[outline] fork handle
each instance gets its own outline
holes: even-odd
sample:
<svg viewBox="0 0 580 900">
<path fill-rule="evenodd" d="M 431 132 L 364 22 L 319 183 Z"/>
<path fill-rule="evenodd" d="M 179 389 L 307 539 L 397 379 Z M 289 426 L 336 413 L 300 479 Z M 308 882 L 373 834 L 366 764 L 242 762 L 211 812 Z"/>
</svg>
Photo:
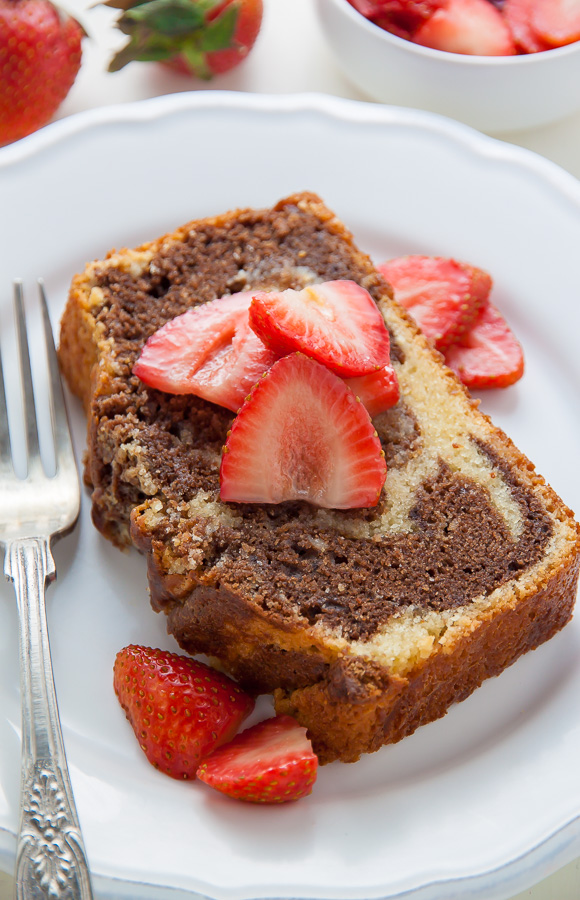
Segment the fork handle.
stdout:
<svg viewBox="0 0 580 900">
<path fill-rule="evenodd" d="M 63 742 L 53 677 L 45 608 L 45 584 L 57 574 L 47 538 L 30 538 L 13 542 L 6 548 L 5 573 L 14 583 L 19 608 L 22 729 L 21 819 L 17 847 L 15 876 L 17 900 L 91 900 L 92 896 L 87 860 L 72 791 Z"/>
</svg>

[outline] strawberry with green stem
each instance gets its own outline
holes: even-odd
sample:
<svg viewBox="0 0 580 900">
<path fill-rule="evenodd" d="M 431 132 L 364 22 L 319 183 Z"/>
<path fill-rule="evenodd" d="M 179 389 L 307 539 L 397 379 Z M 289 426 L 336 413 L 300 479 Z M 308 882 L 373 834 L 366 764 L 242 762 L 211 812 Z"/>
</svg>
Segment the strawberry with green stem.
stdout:
<svg viewBox="0 0 580 900">
<path fill-rule="evenodd" d="M 182 72 L 207 80 L 232 68 L 242 61 L 251 49 L 259 33 L 263 12 L 263 0 L 110 0 L 104 5 L 123 10 L 116 26 L 130 39 L 110 62 L 109 71 L 117 71 L 132 61 L 157 61 L 165 63 Z"/>
</svg>

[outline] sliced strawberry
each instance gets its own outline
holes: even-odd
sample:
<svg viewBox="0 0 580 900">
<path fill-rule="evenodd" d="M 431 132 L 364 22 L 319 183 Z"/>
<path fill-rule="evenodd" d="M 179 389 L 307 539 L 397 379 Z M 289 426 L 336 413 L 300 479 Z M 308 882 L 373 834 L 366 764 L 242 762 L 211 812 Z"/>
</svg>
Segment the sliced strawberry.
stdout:
<svg viewBox="0 0 580 900">
<path fill-rule="evenodd" d="M 487 0 L 448 0 L 446 6 L 435 11 L 431 17 L 417 30 L 413 38 L 414 42 L 434 49 L 470 55 L 512 55 L 517 52 L 509 30 L 499 11 Z"/>
<path fill-rule="evenodd" d="M 548 49 L 550 45 L 537 34 L 532 25 L 532 13 L 538 0 L 506 0 L 502 10 L 502 15 L 512 34 L 513 39 L 516 45 L 522 52 L 527 53 L 539 52 Z"/>
<path fill-rule="evenodd" d="M 300 350 L 343 377 L 352 377 L 369 373 L 389 363 L 389 334 L 377 306 L 368 292 L 353 281 L 334 281 L 310 286 L 300 291 L 264 292 L 255 293 L 250 308 L 250 324 L 264 344 L 281 356 Z"/>
<path fill-rule="evenodd" d="M 165 773 L 176 779 L 192 779 L 202 758 L 233 737 L 243 721 L 254 709 L 254 700 L 246 694 L 228 677 L 189 657 L 161 650 L 131 644 L 118 653 L 114 665 L 114 687 L 121 705 L 149 762 Z"/>
<path fill-rule="evenodd" d="M 447 350 L 445 356 L 447 364 L 458 376 L 468 388 L 478 389 L 507 387 L 523 376 L 524 364 L 522 349 L 505 320 L 493 304 L 488 301 L 480 311 L 474 324 L 458 343 Z"/>
<path fill-rule="evenodd" d="M 352 6 L 366 18 L 371 19 L 378 15 L 380 15 L 383 10 L 383 4 L 382 0 L 349 0 Z"/>
<path fill-rule="evenodd" d="M 231 343 L 237 327 L 243 319 L 251 301 L 251 295 L 246 292 L 223 297 L 197 306 L 169 321 L 148 339 L 133 369 L 133 373 L 149 386 L 175 394 L 190 393 L 190 381 L 200 367 L 214 355 L 220 353 Z"/>
<path fill-rule="evenodd" d="M 446 4 L 446 0 L 350 0 L 350 2 L 360 13 L 380 27 L 405 39 L 410 39 L 423 22 L 438 8 Z"/>
<path fill-rule="evenodd" d="M 306 735 L 306 730 L 289 716 L 279 716 L 261 722 L 238 735 L 228 744 L 217 750 L 204 760 L 198 770 L 198 777 L 212 787 L 233 798 L 256 803 L 279 803 L 296 800 L 311 793 L 317 774 L 318 760 Z"/>
<path fill-rule="evenodd" d="M 458 339 L 469 327 L 474 320 L 479 309 L 488 297 L 492 284 L 490 276 L 481 269 L 446 258 L 411 255 L 390 260 L 377 268 L 391 284 L 397 301 L 409 311 L 425 335 L 432 340 L 437 348 L 442 350 Z"/>
<path fill-rule="evenodd" d="M 237 411 L 254 383 L 277 357 L 265 347 L 248 326 L 248 311 L 252 296 L 251 292 L 242 292 L 206 303 L 196 307 L 170 321 L 149 338 L 133 370 L 134 374 L 151 387 L 175 394 L 191 393 L 232 410 Z"/>
<path fill-rule="evenodd" d="M 333 508 L 369 507 L 377 504 L 386 476 L 384 454 L 368 413 L 344 382 L 323 366 L 299 352 L 278 360 L 254 387 L 233 423 L 224 448 L 220 473 L 222 501 L 238 502 L 278 503 L 289 500 L 305 500 L 322 507 Z"/>
<path fill-rule="evenodd" d="M 571 43 L 580 40 L 580 0 L 536 0 L 533 7 L 531 21 L 532 27 L 538 36 L 553 47 L 563 46 Z"/>
<path fill-rule="evenodd" d="M 399 399 L 399 385 L 395 369 L 390 365 L 369 374 L 346 380 L 346 384 L 362 402 L 370 416 L 374 417 L 395 405 Z"/>
<path fill-rule="evenodd" d="M 191 379 L 191 392 L 203 398 L 237 412 L 251 389 L 261 376 L 278 359 L 277 355 L 266 347 L 250 327 L 248 312 L 237 325 L 232 341 L 206 360 Z"/>
</svg>

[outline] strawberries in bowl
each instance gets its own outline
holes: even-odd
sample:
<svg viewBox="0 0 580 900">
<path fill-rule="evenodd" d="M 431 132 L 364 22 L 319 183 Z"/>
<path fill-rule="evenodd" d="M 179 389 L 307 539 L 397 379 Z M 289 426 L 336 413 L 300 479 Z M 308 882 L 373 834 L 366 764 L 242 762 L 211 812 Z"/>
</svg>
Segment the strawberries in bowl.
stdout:
<svg viewBox="0 0 580 900">
<path fill-rule="evenodd" d="M 444 51 L 472 55 L 513 55 L 517 53 L 532 53 L 562 46 L 580 40 L 580 0 L 505 0 L 498 2 L 491 0 L 349 0 L 352 6 L 366 18 L 385 30 L 421 45 Z"/>
</svg>

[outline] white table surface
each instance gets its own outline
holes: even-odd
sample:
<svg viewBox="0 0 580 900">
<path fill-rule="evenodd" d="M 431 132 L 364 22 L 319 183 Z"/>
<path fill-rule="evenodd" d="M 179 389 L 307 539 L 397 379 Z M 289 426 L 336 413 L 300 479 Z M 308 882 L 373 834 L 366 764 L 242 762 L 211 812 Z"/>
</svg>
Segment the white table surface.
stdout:
<svg viewBox="0 0 580 900">
<path fill-rule="evenodd" d="M 84 0 L 69 0 L 65 5 L 81 19 L 89 35 L 84 43 L 82 68 L 69 95 L 57 113 L 57 120 L 92 108 L 144 99 L 164 94 L 193 90 L 229 90 L 276 94 L 303 92 L 320 92 L 357 100 L 370 100 L 347 81 L 337 67 L 326 45 L 315 15 L 312 0 L 264 0 L 265 11 L 262 29 L 254 49 L 242 66 L 208 83 L 188 79 L 171 73 L 154 63 L 133 63 L 118 73 L 110 74 L 106 71 L 111 52 L 124 41 L 110 26 L 117 13 L 104 7 L 85 10 L 89 4 Z M 580 178 L 580 112 L 558 123 L 524 132 L 501 134 L 502 139 L 537 152 Z M 550 874 L 542 882 L 518 895 L 515 900 L 580 900 L 580 858 L 557 872 Z M 12 878 L 0 871 L 0 900 L 8 900 L 12 895 Z"/>
</svg>

